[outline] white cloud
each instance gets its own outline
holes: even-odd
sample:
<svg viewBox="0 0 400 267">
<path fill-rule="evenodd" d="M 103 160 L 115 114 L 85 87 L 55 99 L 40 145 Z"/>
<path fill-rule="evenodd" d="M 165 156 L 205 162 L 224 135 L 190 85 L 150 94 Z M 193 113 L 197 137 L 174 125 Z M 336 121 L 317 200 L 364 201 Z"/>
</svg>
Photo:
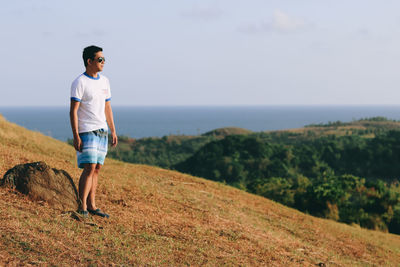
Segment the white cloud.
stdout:
<svg viewBox="0 0 400 267">
<path fill-rule="evenodd" d="M 267 32 L 290 33 L 299 31 L 311 25 L 303 19 L 298 18 L 291 16 L 286 13 L 279 10 L 275 10 L 272 15 L 271 19 L 257 23 L 243 24 L 238 27 L 239 32 L 251 34 Z"/>
<path fill-rule="evenodd" d="M 221 9 L 217 7 L 193 7 L 192 9 L 181 12 L 182 17 L 191 19 L 208 20 L 212 20 L 219 19 L 223 13 Z"/>
<path fill-rule="evenodd" d="M 275 10 L 273 16 L 272 28 L 277 31 L 284 32 L 291 32 L 299 30 L 305 27 L 307 25 L 306 24 L 304 20 L 289 16 L 289 15 L 279 10 Z"/>
</svg>

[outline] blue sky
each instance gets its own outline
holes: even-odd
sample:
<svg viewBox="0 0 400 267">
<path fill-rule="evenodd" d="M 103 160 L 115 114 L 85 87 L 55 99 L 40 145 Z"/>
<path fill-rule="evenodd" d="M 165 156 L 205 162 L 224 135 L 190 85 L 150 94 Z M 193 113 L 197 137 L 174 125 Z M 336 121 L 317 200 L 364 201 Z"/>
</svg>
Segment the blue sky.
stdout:
<svg viewBox="0 0 400 267">
<path fill-rule="evenodd" d="M 114 105 L 159 105 L 164 106 L 189 105 L 391 105 L 400 103 L 400 1 L 382 1 L 360 0 L 349 1 L 295 0 L 254 0 L 246 1 L 230 0 L 210 1 L 206 0 L 87 1 L 22 0 L 5 2 L 0 11 L 0 30 L 2 37 L 0 70 L 2 82 L 2 96 L 0 106 L 63 106 L 69 104 L 70 85 L 74 78 L 84 71 L 81 53 L 85 46 L 93 44 L 103 47 L 107 61 L 103 74 L 110 78 Z"/>
</svg>

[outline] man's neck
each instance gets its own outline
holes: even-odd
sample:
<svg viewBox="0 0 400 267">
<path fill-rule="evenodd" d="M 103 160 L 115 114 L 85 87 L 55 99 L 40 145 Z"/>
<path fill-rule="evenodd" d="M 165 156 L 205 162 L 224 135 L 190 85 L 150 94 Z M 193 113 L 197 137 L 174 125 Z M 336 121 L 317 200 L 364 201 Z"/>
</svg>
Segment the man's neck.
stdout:
<svg viewBox="0 0 400 267">
<path fill-rule="evenodd" d="M 85 73 L 89 76 L 94 77 L 92 78 L 96 78 L 98 77 L 98 73 L 99 72 L 95 71 L 89 69 L 86 69 Z"/>
</svg>

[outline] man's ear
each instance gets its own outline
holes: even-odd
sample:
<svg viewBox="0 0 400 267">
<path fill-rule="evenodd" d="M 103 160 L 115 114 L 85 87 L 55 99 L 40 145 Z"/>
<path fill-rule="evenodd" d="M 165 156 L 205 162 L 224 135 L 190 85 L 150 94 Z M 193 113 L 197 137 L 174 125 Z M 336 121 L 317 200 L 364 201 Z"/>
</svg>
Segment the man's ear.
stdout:
<svg viewBox="0 0 400 267">
<path fill-rule="evenodd" d="M 87 65 L 90 65 L 92 60 L 90 58 L 88 59 L 87 60 Z"/>
</svg>

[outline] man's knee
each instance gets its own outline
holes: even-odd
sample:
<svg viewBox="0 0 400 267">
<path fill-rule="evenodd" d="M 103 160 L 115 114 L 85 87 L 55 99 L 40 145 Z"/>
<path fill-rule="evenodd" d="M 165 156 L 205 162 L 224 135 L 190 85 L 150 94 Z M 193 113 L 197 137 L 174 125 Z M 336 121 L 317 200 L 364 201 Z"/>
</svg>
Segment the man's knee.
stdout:
<svg viewBox="0 0 400 267">
<path fill-rule="evenodd" d="M 89 163 L 85 163 L 84 166 L 84 171 L 88 173 L 92 173 L 95 172 L 96 168 L 96 164 Z"/>
<path fill-rule="evenodd" d="M 94 172 L 95 171 L 97 174 L 100 170 L 102 165 L 100 164 L 96 164 Z"/>
</svg>

